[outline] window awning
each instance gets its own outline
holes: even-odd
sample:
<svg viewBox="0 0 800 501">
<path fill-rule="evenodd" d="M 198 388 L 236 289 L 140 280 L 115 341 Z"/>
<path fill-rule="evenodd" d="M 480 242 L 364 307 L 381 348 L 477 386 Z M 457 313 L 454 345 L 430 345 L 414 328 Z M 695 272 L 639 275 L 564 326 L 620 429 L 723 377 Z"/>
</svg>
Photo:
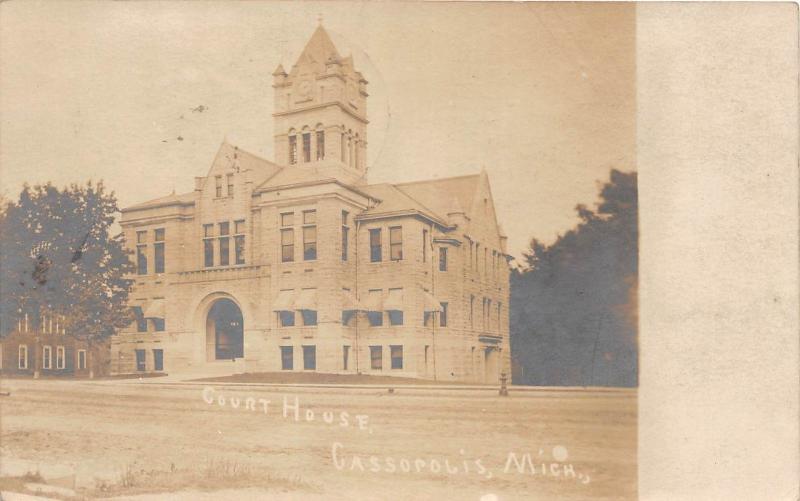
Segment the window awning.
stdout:
<svg viewBox="0 0 800 501">
<path fill-rule="evenodd" d="M 342 290 L 342 311 L 368 311 L 367 307 L 358 300 L 353 292 L 348 290 Z"/>
<path fill-rule="evenodd" d="M 296 299 L 294 305 L 294 310 L 302 310 L 317 311 L 317 289 L 302 289 Z"/>
<path fill-rule="evenodd" d="M 292 311 L 294 308 L 294 290 L 281 290 L 278 294 L 273 304 L 273 311 Z"/>
<path fill-rule="evenodd" d="M 424 312 L 433 312 L 442 311 L 443 309 L 439 300 L 434 296 L 430 292 L 423 290 L 424 306 Z"/>
<path fill-rule="evenodd" d="M 382 312 L 383 308 L 382 291 L 369 291 L 368 297 L 366 303 L 366 311 L 373 312 Z"/>
<path fill-rule="evenodd" d="M 165 299 L 153 299 L 147 307 L 144 312 L 144 318 L 157 318 L 161 319 L 165 318 Z"/>
<path fill-rule="evenodd" d="M 383 303 L 383 309 L 387 311 L 403 311 L 403 289 L 390 289 L 387 299 Z"/>
</svg>

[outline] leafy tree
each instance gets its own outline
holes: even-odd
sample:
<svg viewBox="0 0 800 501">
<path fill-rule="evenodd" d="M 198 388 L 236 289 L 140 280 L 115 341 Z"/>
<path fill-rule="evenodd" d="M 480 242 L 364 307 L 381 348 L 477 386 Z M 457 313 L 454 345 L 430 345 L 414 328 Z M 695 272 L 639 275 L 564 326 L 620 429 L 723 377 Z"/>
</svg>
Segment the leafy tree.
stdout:
<svg viewBox="0 0 800 501">
<path fill-rule="evenodd" d="M 534 238 L 524 256 L 525 265 L 511 276 L 511 331 L 512 353 L 517 370 L 516 379 L 529 384 L 545 385 L 608 386 L 634 386 L 638 385 L 637 346 L 638 235 L 637 174 L 611 170 L 610 179 L 601 189 L 599 202 L 593 210 L 581 204 L 575 208 L 580 220 L 577 227 L 560 236 L 549 247 Z"/>
<path fill-rule="evenodd" d="M 16 202 L 9 203 L 0 219 L 0 323 L 3 335 L 16 327 L 18 318 L 27 312 L 30 324 L 36 329 L 42 313 L 64 316 L 67 332 L 92 341 L 105 338 L 132 321 L 125 305 L 132 282 L 123 276 L 132 270 L 132 264 L 123 245 L 122 235 L 110 236 L 110 229 L 118 209 L 114 193 L 107 193 L 102 182 L 94 185 L 89 181 L 85 186 L 75 184 L 60 190 L 50 184 L 25 186 Z"/>
</svg>

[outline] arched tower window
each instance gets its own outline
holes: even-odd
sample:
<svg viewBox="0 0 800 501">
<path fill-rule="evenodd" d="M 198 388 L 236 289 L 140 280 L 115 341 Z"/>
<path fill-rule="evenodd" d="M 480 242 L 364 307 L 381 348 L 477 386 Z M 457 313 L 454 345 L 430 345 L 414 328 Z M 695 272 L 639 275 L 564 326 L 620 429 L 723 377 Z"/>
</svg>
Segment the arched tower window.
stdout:
<svg viewBox="0 0 800 501">
<path fill-rule="evenodd" d="M 293 165 L 297 163 L 298 155 L 297 156 L 298 150 L 296 130 L 290 129 L 288 138 L 289 142 L 289 164 Z"/>
<path fill-rule="evenodd" d="M 302 134 L 302 140 L 303 144 L 302 148 L 303 162 L 307 163 L 311 161 L 311 133 L 308 127 L 304 127 Z"/>
<path fill-rule="evenodd" d="M 316 129 L 316 160 L 319 161 L 324 160 L 325 156 L 325 135 L 324 126 L 321 124 L 317 124 Z"/>
</svg>

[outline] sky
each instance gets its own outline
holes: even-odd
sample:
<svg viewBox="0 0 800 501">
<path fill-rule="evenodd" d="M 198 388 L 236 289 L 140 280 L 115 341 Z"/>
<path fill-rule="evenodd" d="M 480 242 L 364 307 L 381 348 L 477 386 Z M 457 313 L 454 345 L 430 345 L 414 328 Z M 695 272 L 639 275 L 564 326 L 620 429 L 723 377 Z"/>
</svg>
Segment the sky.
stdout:
<svg viewBox="0 0 800 501">
<path fill-rule="evenodd" d="M 273 159 L 272 72 L 280 62 L 289 71 L 320 19 L 342 55 L 353 54 L 356 68 L 368 79 L 368 165 L 370 182 L 399 182 L 477 173 L 487 169 L 499 220 L 508 236 L 508 252 L 519 258 L 532 237 L 548 243 L 577 224 L 576 204 L 593 205 L 610 169 L 635 170 L 635 5 L 630 3 L 562 3 L 274 2 L 31 2 L 0 3 L 0 191 L 14 200 L 24 183 L 52 182 L 57 185 L 101 179 L 114 190 L 122 207 L 171 193 L 193 191 L 193 177 L 205 175 L 223 139 L 266 159 Z"/>
</svg>

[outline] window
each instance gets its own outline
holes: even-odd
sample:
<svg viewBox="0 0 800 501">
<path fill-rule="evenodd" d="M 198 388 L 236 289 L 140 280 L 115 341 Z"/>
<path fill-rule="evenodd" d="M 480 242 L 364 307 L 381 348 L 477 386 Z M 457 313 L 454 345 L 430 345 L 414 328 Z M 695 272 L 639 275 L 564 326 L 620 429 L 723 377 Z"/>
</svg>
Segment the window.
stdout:
<svg viewBox="0 0 800 501">
<path fill-rule="evenodd" d="M 219 175 L 215 177 L 215 197 L 217 198 L 221 198 L 222 196 L 222 176 Z"/>
<path fill-rule="evenodd" d="M 281 229 L 281 236 L 282 262 L 290 262 L 294 261 L 294 230 L 290 228 L 288 229 Z"/>
<path fill-rule="evenodd" d="M 154 231 L 154 238 L 155 242 L 154 247 L 154 261 L 155 273 L 165 273 L 165 228 L 161 228 Z"/>
<path fill-rule="evenodd" d="M 403 345 L 390 345 L 391 365 L 391 369 L 403 369 Z"/>
<path fill-rule="evenodd" d="M 378 262 L 382 261 L 381 238 L 381 229 L 369 229 L 370 249 L 370 258 L 371 262 Z"/>
<path fill-rule="evenodd" d="M 204 239 L 203 243 L 204 247 L 204 267 L 214 267 L 214 247 L 212 239 Z"/>
<path fill-rule="evenodd" d="M 65 346 L 58 346 L 56 350 L 56 369 L 65 369 Z"/>
<path fill-rule="evenodd" d="M 427 262 L 428 250 L 428 231 L 427 229 L 423 229 L 422 242 L 422 261 L 423 263 Z"/>
<path fill-rule="evenodd" d="M 303 211 L 303 221 L 304 225 L 309 225 L 303 227 L 303 250 L 304 260 L 315 260 L 317 256 L 316 218 L 316 210 Z"/>
<path fill-rule="evenodd" d="M 229 197 L 233 197 L 234 193 L 233 174 L 227 174 L 226 178 L 227 182 L 227 196 Z"/>
<path fill-rule="evenodd" d="M 289 136 L 289 164 L 293 165 L 297 163 L 297 137 L 294 135 Z"/>
<path fill-rule="evenodd" d="M 304 370 L 316 370 L 316 348 L 313 344 L 308 346 L 305 345 L 302 347 L 303 351 L 303 366 Z"/>
<path fill-rule="evenodd" d="M 382 370 L 382 346 L 370 346 L 370 353 L 371 369 L 376 370 Z"/>
<path fill-rule="evenodd" d="M 311 137 L 310 133 L 302 133 L 303 149 L 303 161 L 307 163 L 310 162 L 311 158 L 310 150 L 311 146 Z"/>
<path fill-rule="evenodd" d="M 146 370 L 146 351 L 143 349 L 136 349 L 135 352 L 136 366 L 136 370 L 141 372 Z"/>
<path fill-rule="evenodd" d="M 440 312 L 440 326 L 442 327 L 446 327 L 447 325 L 448 307 L 448 303 L 446 302 L 441 302 L 442 309 Z"/>
<path fill-rule="evenodd" d="M 235 248 L 234 252 L 235 256 L 235 264 L 240 265 L 245 264 L 245 241 L 244 228 L 245 230 L 244 220 L 238 220 L 234 222 L 234 244 Z"/>
<path fill-rule="evenodd" d="M 390 325 L 394 326 L 398 326 L 403 325 L 404 319 L 403 311 L 394 310 L 390 310 L 388 313 L 389 321 Z"/>
<path fill-rule="evenodd" d="M 147 245 L 137 245 L 137 275 L 147 275 L 147 260 L 146 253 Z"/>
<path fill-rule="evenodd" d="M 219 240 L 220 266 L 225 266 L 229 265 L 229 253 L 230 255 L 229 248 L 229 237 L 220 237 Z"/>
<path fill-rule="evenodd" d="M 470 328 L 474 328 L 474 308 L 475 296 L 471 294 L 470 299 L 469 320 L 470 324 Z"/>
<path fill-rule="evenodd" d="M 303 321 L 303 326 L 317 326 L 317 310 L 300 310 Z"/>
<path fill-rule="evenodd" d="M 156 371 L 163 371 L 163 349 L 153 349 L 153 353 L 154 369 Z"/>
<path fill-rule="evenodd" d="M 81 370 L 85 370 L 87 367 L 87 359 L 86 350 L 78 350 L 78 369 Z"/>
<path fill-rule="evenodd" d="M 323 160 L 325 156 L 325 135 L 324 131 L 316 131 L 316 160 Z"/>
<path fill-rule="evenodd" d="M 279 319 L 279 323 L 281 327 L 291 327 L 295 325 L 295 311 L 278 311 Z"/>
<path fill-rule="evenodd" d="M 491 299 L 487 299 L 486 323 L 485 330 L 489 331 L 491 327 L 491 319 L 492 303 Z"/>
<path fill-rule="evenodd" d="M 501 327 L 502 323 L 501 321 L 502 303 L 498 302 L 497 307 L 497 332 L 500 333 L 501 331 Z"/>
<path fill-rule="evenodd" d="M 342 261 L 347 261 L 348 257 L 349 227 L 347 226 L 348 222 L 348 211 L 342 211 L 342 243 L 341 241 L 342 248 L 342 252 L 341 257 Z"/>
<path fill-rule="evenodd" d="M 18 350 L 18 369 L 28 369 L 28 349 L 27 345 L 19 345 Z"/>
<path fill-rule="evenodd" d="M 389 227 L 390 237 L 390 260 L 402 260 L 402 227 Z"/>
<path fill-rule="evenodd" d="M 343 345 L 343 370 L 348 370 L 349 360 L 349 356 L 350 346 L 348 345 Z"/>
<path fill-rule="evenodd" d="M 341 147 L 341 162 L 345 162 L 346 161 L 345 138 L 345 134 L 341 132 L 341 143 L 340 141 Z"/>
<path fill-rule="evenodd" d="M 443 271 L 441 272 L 447 271 L 447 248 L 443 247 L 439 249 L 439 271 Z"/>
<path fill-rule="evenodd" d="M 367 315 L 370 325 L 374 327 L 383 325 L 383 311 L 382 306 L 370 306 L 370 308 L 376 308 L 372 311 L 367 311 Z M 382 296 L 382 290 L 378 289 L 373 290 L 369 290 L 369 305 L 377 305 L 381 304 Z"/>
<path fill-rule="evenodd" d="M 51 346 L 43 346 L 42 365 L 42 369 L 52 369 L 52 350 Z"/>
<path fill-rule="evenodd" d="M 294 222 L 294 214 L 295 213 L 292 212 L 288 213 L 282 213 L 281 216 L 281 226 L 286 227 L 293 226 Z"/>
<path fill-rule="evenodd" d="M 142 244 L 147 243 L 147 231 L 137 231 L 136 234 L 136 238 L 137 244 Z"/>
<path fill-rule="evenodd" d="M 161 318 L 153 318 L 151 319 L 152 321 L 154 326 L 154 330 L 157 332 L 163 332 L 165 329 L 165 319 Z"/>
<path fill-rule="evenodd" d="M 293 370 L 293 346 L 280 346 L 281 356 L 281 370 Z"/>
<path fill-rule="evenodd" d="M 142 307 L 138 306 L 132 306 L 137 326 L 137 332 L 147 332 L 147 324 L 146 320 L 143 315 Z"/>
</svg>

